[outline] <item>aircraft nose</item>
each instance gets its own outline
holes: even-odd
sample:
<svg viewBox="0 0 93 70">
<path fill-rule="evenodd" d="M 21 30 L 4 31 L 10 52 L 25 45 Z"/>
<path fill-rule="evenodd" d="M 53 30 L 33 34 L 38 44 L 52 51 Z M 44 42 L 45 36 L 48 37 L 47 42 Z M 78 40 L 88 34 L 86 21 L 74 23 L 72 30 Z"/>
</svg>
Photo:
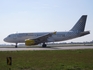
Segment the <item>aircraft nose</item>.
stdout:
<svg viewBox="0 0 93 70">
<path fill-rule="evenodd" d="M 4 38 L 4 41 L 7 42 L 7 38 Z"/>
</svg>

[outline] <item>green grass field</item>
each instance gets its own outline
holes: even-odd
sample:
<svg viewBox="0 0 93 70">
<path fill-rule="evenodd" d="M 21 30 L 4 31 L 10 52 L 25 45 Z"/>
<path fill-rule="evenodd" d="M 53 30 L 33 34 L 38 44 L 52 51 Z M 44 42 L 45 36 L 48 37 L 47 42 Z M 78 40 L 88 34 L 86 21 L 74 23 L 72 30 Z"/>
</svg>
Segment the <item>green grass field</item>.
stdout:
<svg viewBox="0 0 93 70">
<path fill-rule="evenodd" d="M 11 67 L 11 70 L 93 70 L 93 49 L 89 49 L 87 50 L 62 50 L 58 51 L 60 50 L 45 51 L 5 51 L 7 52 L 0 51 L 0 70 L 9 70 L 9 67 Z M 12 66 L 7 65 L 6 57 L 7 57 L 10 56 L 12 57 Z"/>
</svg>

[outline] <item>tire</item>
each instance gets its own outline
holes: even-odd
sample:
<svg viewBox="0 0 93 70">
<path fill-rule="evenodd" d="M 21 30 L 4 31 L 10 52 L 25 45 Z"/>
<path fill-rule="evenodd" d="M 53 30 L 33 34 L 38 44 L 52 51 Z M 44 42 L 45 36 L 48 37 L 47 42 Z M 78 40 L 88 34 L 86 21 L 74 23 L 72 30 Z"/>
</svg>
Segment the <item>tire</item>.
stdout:
<svg viewBox="0 0 93 70">
<path fill-rule="evenodd" d="M 42 47 L 46 47 L 48 45 L 44 44 L 43 43 Z"/>
<path fill-rule="evenodd" d="M 17 45 L 15 45 L 15 48 L 17 48 Z"/>
</svg>

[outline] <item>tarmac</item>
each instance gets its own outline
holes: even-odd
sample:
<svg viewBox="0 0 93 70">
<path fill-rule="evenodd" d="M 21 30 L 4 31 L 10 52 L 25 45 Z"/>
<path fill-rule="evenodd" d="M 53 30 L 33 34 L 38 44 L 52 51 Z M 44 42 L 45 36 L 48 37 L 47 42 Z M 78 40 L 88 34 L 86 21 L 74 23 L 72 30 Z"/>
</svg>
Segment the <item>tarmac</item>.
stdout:
<svg viewBox="0 0 93 70">
<path fill-rule="evenodd" d="M 93 46 L 74 46 L 64 47 L 60 47 L 54 46 L 56 47 L 48 47 L 44 48 L 40 47 L 37 47 L 33 48 L 35 47 L 28 48 L 24 47 L 20 48 L 8 47 L 3 47 L 5 48 L 1 47 L 0 50 L 1 51 L 26 51 L 30 50 L 28 51 L 41 50 L 71 50 L 84 49 L 93 49 Z"/>
</svg>

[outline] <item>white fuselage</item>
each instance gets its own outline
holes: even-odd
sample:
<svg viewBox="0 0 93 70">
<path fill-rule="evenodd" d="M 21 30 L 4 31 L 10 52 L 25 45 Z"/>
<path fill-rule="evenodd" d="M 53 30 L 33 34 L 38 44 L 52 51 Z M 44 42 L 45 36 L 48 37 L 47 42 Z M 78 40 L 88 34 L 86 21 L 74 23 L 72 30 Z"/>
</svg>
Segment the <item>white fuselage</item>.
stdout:
<svg viewBox="0 0 93 70">
<path fill-rule="evenodd" d="M 12 43 L 24 43 L 26 39 L 34 39 L 49 33 L 51 32 L 42 32 L 40 33 L 21 33 L 11 34 L 7 36 L 4 40 L 4 41 Z M 47 39 L 47 42 L 51 42 L 62 41 L 70 39 L 77 37 L 79 37 L 79 33 L 77 32 L 70 31 L 68 32 L 55 32 L 57 33 L 53 35 Z"/>
</svg>

